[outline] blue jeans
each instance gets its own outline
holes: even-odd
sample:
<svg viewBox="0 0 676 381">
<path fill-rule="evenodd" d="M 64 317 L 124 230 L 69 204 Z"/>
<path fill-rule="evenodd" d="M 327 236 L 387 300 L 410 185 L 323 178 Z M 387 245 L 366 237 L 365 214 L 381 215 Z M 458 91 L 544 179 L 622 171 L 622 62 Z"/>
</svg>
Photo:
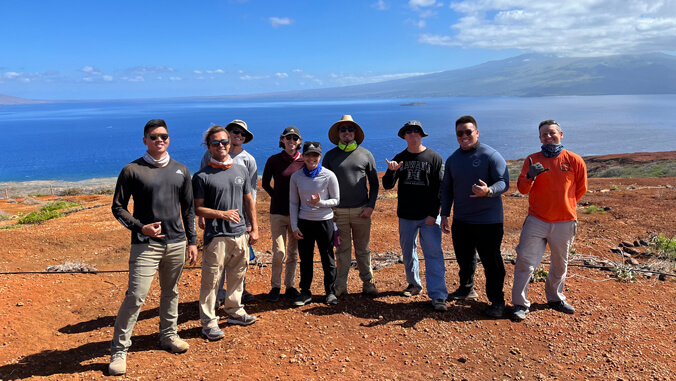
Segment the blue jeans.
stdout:
<svg viewBox="0 0 676 381">
<path fill-rule="evenodd" d="M 407 282 L 422 290 L 423 289 L 419 275 L 419 259 L 416 251 L 417 245 L 417 240 L 419 235 L 420 244 L 426 263 L 425 270 L 427 293 L 431 299 L 447 299 L 448 295 L 445 279 L 445 264 L 443 252 L 441 246 L 442 234 L 439 223 L 439 219 L 432 225 L 425 225 L 425 219 L 419 220 L 410 220 L 399 218 L 399 230 L 400 242 L 406 274 Z"/>
</svg>

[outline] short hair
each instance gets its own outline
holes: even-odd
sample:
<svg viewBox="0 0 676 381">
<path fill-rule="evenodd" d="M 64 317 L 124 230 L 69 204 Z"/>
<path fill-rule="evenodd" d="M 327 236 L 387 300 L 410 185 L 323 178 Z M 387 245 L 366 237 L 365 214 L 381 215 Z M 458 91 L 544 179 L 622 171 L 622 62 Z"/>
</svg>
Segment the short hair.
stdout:
<svg viewBox="0 0 676 381">
<path fill-rule="evenodd" d="M 467 115 L 463 116 L 462 116 L 456 120 L 455 128 L 456 126 L 456 128 L 460 125 L 468 123 L 472 123 L 478 130 L 478 126 L 476 121 L 474 117 Z"/>
<path fill-rule="evenodd" d="M 211 140 L 211 136 L 219 132 L 225 132 L 229 140 L 229 132 L 223 127 L 219 125 L 212 125 L 204 134 L 204 144 L 208 147 Z"/>
<path fill-rule="evenodd" d="M 166 123 L 163 119 L 153 119 L 149 121 L 145 124 L 144 131 L 144 136 L 150 131 L 154 129 L 159 127 L 163 127 L 168 130 Z"/>
<path fill-rule="evenodd" d="M 562 132 L 561 127 L 557 121 L 549 119 L 551 120 L 545 120 L 541 122 L 540 123 L 538 127 L 538 132 L 540 131 L 541 127 L 546 126 L 552 125 L 556 125 L 559 132 Z"/>
</svg>

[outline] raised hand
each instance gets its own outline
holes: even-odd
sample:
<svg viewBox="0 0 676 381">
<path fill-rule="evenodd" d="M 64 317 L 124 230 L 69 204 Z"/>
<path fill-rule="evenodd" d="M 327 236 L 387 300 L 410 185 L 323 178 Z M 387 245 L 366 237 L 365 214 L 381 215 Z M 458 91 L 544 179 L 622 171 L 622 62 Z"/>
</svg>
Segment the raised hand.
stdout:
<svg viewBox="0 0 676 381">
<path fill-rule="evenodd" d="M 540 162 L 534 164 L 531 157 L 528 158 L 529 162 L 529 168 L 527 174 L 527 178 L 529 179 L 534 178 L 538 175 L 549 170 L 549 168 L 544 168 Z"/>
<path fill-rule="evenodd" d="M 385 159 L 388 165 L 388 169 L 394 171 L 398 170 L 401 166 L 403 163 L 403 161 L 397 163 L 396 161 L 390 161 L 387 159 Z"/>
</svg>

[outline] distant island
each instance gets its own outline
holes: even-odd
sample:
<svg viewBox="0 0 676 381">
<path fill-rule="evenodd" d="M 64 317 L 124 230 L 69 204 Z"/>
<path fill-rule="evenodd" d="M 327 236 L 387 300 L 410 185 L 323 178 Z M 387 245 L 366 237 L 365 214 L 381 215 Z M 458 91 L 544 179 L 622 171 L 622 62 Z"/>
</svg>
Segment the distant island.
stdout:
<svg viewBox="0 0 676 381">
<path fill-rule="evenodd" d="M 427 105 L 427 103 L 425 102 L 412 102 L 410 103 L 406 103 L 400 105 L 402 106 L 418 106 Z"/>
</svg>

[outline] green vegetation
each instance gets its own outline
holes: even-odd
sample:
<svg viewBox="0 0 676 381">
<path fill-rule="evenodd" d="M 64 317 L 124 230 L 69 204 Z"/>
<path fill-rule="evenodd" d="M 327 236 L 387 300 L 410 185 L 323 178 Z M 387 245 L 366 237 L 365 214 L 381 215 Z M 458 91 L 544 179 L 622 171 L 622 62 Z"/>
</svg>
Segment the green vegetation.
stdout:
<svg viewBox="0 0 676 381">
<path fill-rule="evenodd" d="M 669 239 L 666 235 L 659 234 L 651 237 L 652 246 L 655 250 L 658 257 L 663 259 L 667 259 L 672 261 L 676 261 L 676 237 Z"/>
<path fill-rule="evenodd" d="M 0 211 L 0 221 L 12 220 L 12 215 L 1 210 Z"/>
<path fill-rule="evenodd" d="M 583 213 L 588 214 L 596 213 L 600 213 L 602 214 L 606 212 L 604 208 L 602 207 L 597 206 L 593 205 L 589 205 L 588 207 L 583 210 Z"/>
<path fill-rule="evenodd" d="M 42 197 L 49 196 L 48 194 L 28 194 L 27 197 Z"/>
<path fill-rule="evenodd" d="M 618 190 L 619 188 L 616 184 L 612 184 L 614 185 L 611 185 L 611 190 Z"/>
<path fill-rule="evenodd" d="M 0 230 L 8 230 L 22 227 L 20 225 L 12 224 L 10 225 L 8 225 L 0 226 Z"/>
<path fill-rule="evenodd" d="M 59 196 L 71 196 L 84 195 L 85 193 L 84 188 L 73 187 L 71 188 L 67 188 L 59 192 Z"/>
<path fill-rule="evenodd" d="M 530 279 L 530 283 L 539 282 L 545 282 L 548 275 L 548 271 L 541 265 L 537 270 L 535 270 Z"/>
<path fill-rule="evenodd" d="M 636 281 L 635 273 L 631 270 L 622 266 L 617 266 L 619 267 L 614 267 L 612 270 L 613 273 L 615 278 L 619 281 L 626 282 L 632 282 Z"/>
<path fill-rule="evenodd" d="M 60 217 L 64 214 L 61 210 L 74 207 L 81 204 L 64 201 L 56 201 L 44 205 L 39 211 L 31 212 L 25 215 L 21 216 L 17 222 L 20 224 L 33 224 L 42 222 L 51 219 Z"/>
<path fill-rule="evenodd" d="M 639 178 L 662 177 L 672 177 L 676 176 L 676 163 L 672 162 L 658 162 L 656 163 L 649 163 L 640 165 L 622 166 L 614 166 L 595 173 L 589 171 L 589 177 L 606 178 L 612 177 L 623 178 Z"/>
</svg>

